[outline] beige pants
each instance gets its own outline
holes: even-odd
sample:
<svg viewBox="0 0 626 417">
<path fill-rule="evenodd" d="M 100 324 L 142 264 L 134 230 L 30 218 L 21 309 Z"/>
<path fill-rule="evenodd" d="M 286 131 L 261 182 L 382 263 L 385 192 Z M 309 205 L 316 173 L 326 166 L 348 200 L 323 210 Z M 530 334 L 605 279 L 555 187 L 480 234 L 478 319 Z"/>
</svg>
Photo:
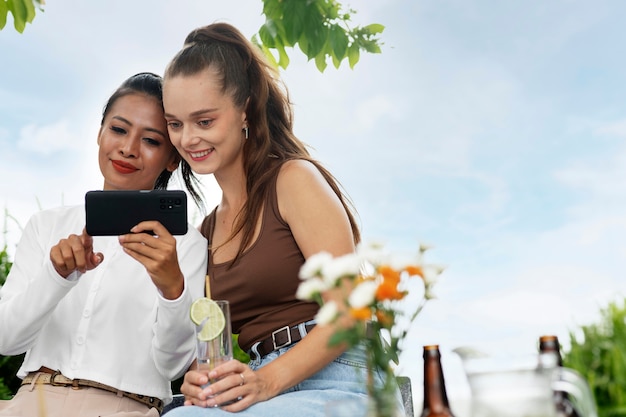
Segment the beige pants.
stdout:
<svg viewBox="0 0 626 417">
<path fill-rule="evenodd" d="M 0 416 L 9 417 L 158 417 L 159 413 L 155 408 L 151 408 L 134 400 L 95 388 L 88 387 L 77 389 L 38 384 L 39 385 L 26 385 L 21 387 L 12 400 L 0 401 Z"/>
</svg>

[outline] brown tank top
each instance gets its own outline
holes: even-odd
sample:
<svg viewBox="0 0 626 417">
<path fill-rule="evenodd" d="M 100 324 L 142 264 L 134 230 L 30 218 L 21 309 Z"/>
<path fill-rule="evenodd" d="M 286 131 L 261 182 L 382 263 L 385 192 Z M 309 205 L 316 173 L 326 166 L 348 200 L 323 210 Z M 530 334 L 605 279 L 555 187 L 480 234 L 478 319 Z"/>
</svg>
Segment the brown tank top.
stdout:
<svg viewBox="0 0 626 417">
<path fill-rule="evenodd" d="M 271 332 L 285 326 L 292 326 L 313 319 L 319 308 L 317 303 L 298 300 L 295 295 L 298 286 L 301 281 L 298 276 L 300 268 L 304 262 L 304 258 L 294 238 L 288 225 L 279 214 L 276 191 L 276 177 L 269 188 L 268 197 L 264 205 L 260 234 L 250 248 L 245 251 L 236 264 L 229 268 L 230 262 L 214 264 L 210 249 L 208 269 L 212 299 L 228 300 L 230 304 L 233 333 L 239 334 L 238 342 L 241 348 L 246 351 L 256 342 L 271 336 Z M 204 220 L 201 227 L 202 234 L 208 239 L 210 248 L 215 222 L 215 209 Z"/>
</svg>

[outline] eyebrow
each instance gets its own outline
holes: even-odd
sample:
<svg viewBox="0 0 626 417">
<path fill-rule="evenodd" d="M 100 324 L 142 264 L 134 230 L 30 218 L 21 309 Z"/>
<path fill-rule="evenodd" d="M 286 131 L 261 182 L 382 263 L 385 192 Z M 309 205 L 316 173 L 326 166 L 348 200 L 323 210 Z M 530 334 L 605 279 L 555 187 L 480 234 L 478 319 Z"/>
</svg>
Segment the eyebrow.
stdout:
<svg viewBox="0 0 626 417">
<path fill-rule="evenodd" d="M 194 117 L 208 113 L 210 113 L 214 112 L 218 110 L 218 108 L 210 108 L 208 109 L 203 109 L 195 111 L 190 114 L 191 117 Z M 165 115 L 165 117 L 175 118 L 176 116 L 166 112 Z"/>
<path fill-rule="evenodd" d="M 146 127 L 145 130 L 148 131 L 156 133 L 160 135 L 164 138 L 168 137 L 165 133 L 158 129 L 150 127 Z M 134 125 L 130 122 L 130 121 L 125 118 L 120 116 L 115 115 L 110 118 L 118 120 L 130 126 Z"/>
</svg>

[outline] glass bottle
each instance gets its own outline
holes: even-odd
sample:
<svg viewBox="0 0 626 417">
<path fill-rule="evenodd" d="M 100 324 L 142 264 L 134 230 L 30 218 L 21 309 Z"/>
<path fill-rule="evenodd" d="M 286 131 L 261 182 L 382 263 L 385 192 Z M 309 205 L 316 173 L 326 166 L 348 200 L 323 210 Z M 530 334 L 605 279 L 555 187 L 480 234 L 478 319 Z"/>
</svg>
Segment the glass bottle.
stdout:
<svg viewBox="0 0 626 417">
<path fill-rule="evenodd" d="M 441 364 L 441 356 L 438 345 L 428 345 L 423 347 L 424 371 L 424 393 L 423 410 L 420 417 L 454 417 L 449 405 L 445 385 L 443 370 Z"/>
<path fill-rule="evenodd" d="M 563 366 L 561 353 L 560 352 L 560 344 L 556 335 L 542 335 L 539 339 L 539 352 L 542 359 L 540 360 L 542 364 L 547 365 L 558 366 Z M 556 409 L 558 417 L 580 417 L 571 403 L 566 392 L 558 391 L 554 391 L 553 397 L 555 402 Z"/>
</svg>

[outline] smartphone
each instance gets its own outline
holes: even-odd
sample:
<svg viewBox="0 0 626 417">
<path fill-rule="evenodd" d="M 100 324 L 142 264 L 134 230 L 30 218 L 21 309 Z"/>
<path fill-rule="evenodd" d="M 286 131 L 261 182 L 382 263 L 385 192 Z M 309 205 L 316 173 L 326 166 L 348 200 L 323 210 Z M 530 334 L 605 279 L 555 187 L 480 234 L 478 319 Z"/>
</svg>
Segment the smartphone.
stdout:
<svg viewBox="0 0 626 417">
<path fill-rule="evenodd" d="M 88 191 L 85 196 L 86 226 L 87 233 L 92 236 L 115 236 L 130 233 L 130 229 L 142 221 L 153 220 L 159 221 L 173 235 L 182 235 L 186 233 L 188 228 L 187 217 L 187 197 L 185 192 L 181 190 L 115 190 L 103 191 Z"/>
</svg>

